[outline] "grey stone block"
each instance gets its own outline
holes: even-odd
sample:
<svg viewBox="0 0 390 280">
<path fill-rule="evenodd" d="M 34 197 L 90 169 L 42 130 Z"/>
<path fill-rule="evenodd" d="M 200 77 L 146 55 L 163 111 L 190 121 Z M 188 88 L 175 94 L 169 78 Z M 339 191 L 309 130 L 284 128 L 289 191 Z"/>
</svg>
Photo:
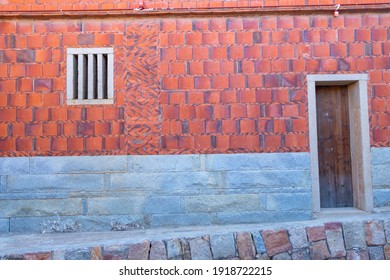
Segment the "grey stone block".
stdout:
<svg viewBox="0 0 390 280">
<path fill-rule="evenodd" d="M 91 248 L 79 248 L 81 249 L 71 250 L 67 250 L 65 253 L 65 260 L 91 260 Z"/>
<path fill-rule="evenodd" d="M 347 250 L 350 250 L 354 248 L 358 248 L 362 249 L 366 248 L 365 234 L 363 222 L 359 221 L 360 222 L 343 222 L 343 226 L 345 245 Z"/>
<path fill-rule="evenodd" d="M 288 231 L 290 236 L 289 239 L 293 249 L 300 249 L 307 248 L 309 244 L 308 242 L 305 228 L 293 228 L 295 229 L 291 229 Z"/>
<path fill-rule="evenodd" d="M 280 187 L 281 188 L 298 187 L 302 187 L 309 188 L 310 184 L 309 179 L 309 172 L 307 171 L 286 170 L 282 171 L 270 170 L 265 170 L 261 171 L 229 171 L 227 175 L 228 183 L 228 188 L 248 188 L 252 187 L 261 188 Z"/>
<path fill-rule="evenodd" d="M 0 233 L 4 233 L 9 232 L 10 224 L 10 223 L 9 219 L 4 219 L 0 218 Z"/>
<path fill-rule="evenodd" d="M 151 216 L 151 227 L 176 226 L 186 226 L 205 225 L 209 225 L 213 224 L 213 215 L 206 213 L 192 213 L 188 214 L 155 214 Z"/>
<path fill-rule="evenodd" d="M 6 176 L 0 176 L 0 193 L 2 192 L 6 192 Z"/>
<path fill-rule="evenodd" d="M 8 176 L 8 185 L 9 191 L 26 192 L 53 192 L 76 191 L 103 191 L 103 175 L 97 174 L 74 174 L 70 175 L 60 174 L 54 174 L 52 175 L 32 175 Z"/>
<path fill-rule="evenodd" d="M 200 160 L 199 155 L 150 155 L 146 156 L 133 156 L 134 162 L 134 172 L 157 172 L 180 171 L 187 171 L 191 172 L 200 170 Z"/>
<path fill-rule="evenodd" d="M 389 184 L 389 189 L 373 189 L 374 203 L 374 207 L 381 207 L 390 206 L 390 186 Z M 390 170 L 390 165 L 389 168 Z"/>
<path fill-rule="evenodd" d="M 381 164 L 383 165 L 373 165 L 372 168 L 372 178 L 373 188 L 390 188 L 390 177 L 388 173 L 389 167 L 390 165 L 386 164 Z"/>
<path fill-rule="evenodd" d="M 147 260 L 149 259 L 150 247 L 150 242 L 146 240 L 141 243 L 133 244 L 129 245 L 129 249 L 128 258 L 130 260 Z"/>
<path fill-rule="evenodd" d="M 292 260 L 310 260 L 310 256 L 309 251 L 308 249 L 300 249 L 296 250 L 293 250 L 292 255 Z"/>
<path fill-rule="evenodd" d="M 390 148 L 388 147 L 372 147 L 371 150 L 371 154 L 372 164 L 374 165 L 378 165 L 385 164 L 390 165 Z"/>
<path fill-rule="evenodd" d="M 189 243 L 191 254 L 192 260 L 209 260 L 213 259 L 212 254 L 210 248 L 209 242 L 201 238 L 196 238 L 188 241 Z"/>
<path fill-rule="evenodd" d="M 172 239 L 166 241 L 167 249 L 167 258 L 170 260 L 179 260 L 183 259 L 182 245 L 180 239 Z"/>
<path fill-rule="evenodd" d="M 48 199 L 46 200 L 0 200 L 0 217 L 16 217 L 39 216 L 47 216 L 58 215 L 62 216 L 77 215 L 82 214 L 82 199 Z"/>
<path fill-rule="evenodd" d="M 38 199 L 62 199 L 69 198 L 69 197 L 68 193 L 44 193 L 24 192 L 15 192 L 11 193 L 7 192 L 8 193 L 0 193 L 0 200 L 18 200 L 29 199 L 33 200 Z"/>
<path fill-rule="evenodd" d="M 212 235 L 210 236 L 210 240 L 211 248 L 214 259 L 231 259 L 235 257 L 236 257 L 235 241 L 234 237 L 232 233 L 228 233 L 226 234 L 222 234 Z"/>
<path fill-rule="evenodd" d="M 262 237 L 260 233 L 261 232 L 255 231 L 257 232 L 252 232 L 252 237 L 256 251 L 258 255 L 261 255 L 266 252 L 266 248 Z"/>
<path fill-rule="evenodd" d="M 56 250 L 51 252 L 52 256 L 52 260 L 65 260 L 65 256 L 66 252 L 65 250 Z"/>
<path fill-rule="evenodd" d="M 372 260 L 384 260 L 384 252 L 383 247 L 367 247 L 368 249 L 369 259 Z"/>
<path fill-rule="evenodd" d="M 152 243 L 151 241 L 150 256 L 150 260 L 166 260 L 167 258 L 167 254 L 165 245 L 163 241 L 153 241 Z"/>
<path fill-rule="evenodd" d="M 206 155 L 206 170 L 215 171 L 258 170 L 270 169 L 281 170 L 308 170 L 310 167 L 310 160 L 309 153 L 261 153 L 257 154 L 228 154 L 210 155 Z"/>
<path fill-rule="evenodd" d="M 181 197 L 143 197 L 139 196 L 137 197 L 106 197 L 92 198 L 88 199 L 88 213 L 92 215 L 123 215 L 127 214 L 131 215 L 136 214 L 143 214 L 148 213 L 152 214 L 165 213 L 181 213 Z"/>
<path fill-rule="evenodd" d="M 127 172 L 127 156 L 114 155 L 116 156 L 72 156 L 50 157 L 36 157 L 32 159 L 32 174 L 49 174 L 66 173 L 64 174 L 73 173 L 102 173 L 123 172 Z"/>
<path fill-rule="evenodd" d="M 48 232 L 56 232 L 71 231 L 72 228 L 79 229 L 76 231 L 98 231 L 133 230 L 148 227 L 145 223 L 145 217 L 142 215 L 109 215 L 105 216 L 68 216 L 64 217 L 54 216 L 43 217 L 13 218 L 10 219 L 10 226 L 11 232 L 25 233 L 30 232 L 39 233 Z"/>
<path fill-rule="evenodd" d="M 0 175 L 11 175 L 24 174 L 28 174 L 30 171 L 30 162 L 28 157 L 0 157 Z"/>
<path fill-rule="evenodd" d="M 331 254 L 331 257 L 335 258 L 344 257 L 346 256 L 346 252 L 344 244 L 343 233 L 341 227 L 340 227 L 336 229 L 326 230 L 327 243 L 328 243 L 329 250 Z"/>
<path fill-rule="evenodd" d="M 260 201 L 257 194 L 233 194 L 229 195 L 225 195 L 193 196 L 183 198 L 184 202 L 184 211 L 189 213 L 198 212 L 215 212 L 252 211 L 261 210 L 265 209 L 265 205 L 260 205 Z"/>
<path fill-rule="evenodd" d="M 390 243 L 390 219 L 386 219 L 388 220 L 384 220 L 384 226 L 387 242 L 389 245 Z"/>
<path fill-rule="evenodd" d="M 103 246 L 102 251 L 102 259 L 107 260 L 126 260 L 128 255 L 129 247 L 128 245 L 119 244 L 117 245 L 113 245 Z"/>
<path fill-rule="evenodd" d="M 311 199 L 311 193 L 295 193 L 293 194 L 267 194 L 267 210 L 278 211 L 283 210 L 281 211 L 298 210 L 310 210 L 312 206 Z"/>
<path fill-rule="evenodd" d="M 282 253 L 276 255 L 272 257 L 272 260 L 290 260 L 293 258 L 286 252 Z"/>
<path fill-rule="evenodd" d="M 138 190 L 145 191 L 145 189 L 151 191 L 164 191 L 168 193 L 172 190 L 179 190 L 184 193 L 193 193 L 193 189 L 206 188 L 214 188 L 221 187 L 222 177 L 220 173 L 194 172 L 169 172 L 165 173 L 145 173 L 123 174 L 111 174 L 111 190 Z"/>
<path fill-rule="evenodd" d="M 253 212 L 227 212 L 217 213 L 217 220 L 219 224 L 255 223 L 272 222 L 283 222 L 292 221 L 307 220 L 311 219 L 311 211 L 257 211 Z"/>
</svg>

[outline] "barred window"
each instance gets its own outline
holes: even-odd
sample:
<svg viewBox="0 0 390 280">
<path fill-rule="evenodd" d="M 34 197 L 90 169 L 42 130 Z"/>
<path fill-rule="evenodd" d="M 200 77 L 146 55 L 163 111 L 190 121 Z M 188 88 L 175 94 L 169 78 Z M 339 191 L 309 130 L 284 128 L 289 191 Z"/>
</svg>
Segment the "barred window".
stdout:
<svg viewBox="0 0 390 280">
<path fill-rule="evenodd" d="M 67 48 L 67 104 L 72 104 L 76 105 L 81 104 L 113 104 L 114 80 L 113 75 L 114 59 L 113 48 Z"/>
</svg>

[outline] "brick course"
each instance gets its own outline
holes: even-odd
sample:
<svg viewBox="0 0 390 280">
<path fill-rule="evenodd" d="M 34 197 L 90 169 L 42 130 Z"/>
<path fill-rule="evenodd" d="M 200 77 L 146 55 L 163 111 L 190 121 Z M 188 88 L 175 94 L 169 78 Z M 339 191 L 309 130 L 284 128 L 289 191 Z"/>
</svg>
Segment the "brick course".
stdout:
<svg viewBox="0 0 390 280">
<path fill-rule="evenodd" d="M 243 152 L 294 152 L 308 151 L 307 99 L 304 79 L 306 73 L 348 73 L 367 72 L 369 76 L 371 141 L 372 146 L 389 146 L 390 129 L 389 106 L 389 80 L 387 73 L 389 62 L 389 15 L 382 13 L 372 14 L 342 14 L 336 18 L 331 15 L 302 15 L 225 17 L 215 18 L 204 17 L 191 19 L 183 18 L 120 20 L 109 18 L 83 19 L 51 20 L 23 20 L 1 19 L 1 28 L 0 115 L 0 156 L 43 155 L 148 154 L 210 153 Z M 115 46 L 115 105 L 71 106 L 65 103 L 65 50 L 69 47 L 104 47 Z M 166 1 L 171 7 L 182 6 L 181 2 Z M 152 1 L 157 8 L 164 1 Z M 101 8 L 105 1 L 94 1 Z M 208 5 L 219 1 L 202 1 Z M 153 3 L 145 1 L 146 6 Z M 136 4 L 130 1 L 127 5 Z"/>
</svg>

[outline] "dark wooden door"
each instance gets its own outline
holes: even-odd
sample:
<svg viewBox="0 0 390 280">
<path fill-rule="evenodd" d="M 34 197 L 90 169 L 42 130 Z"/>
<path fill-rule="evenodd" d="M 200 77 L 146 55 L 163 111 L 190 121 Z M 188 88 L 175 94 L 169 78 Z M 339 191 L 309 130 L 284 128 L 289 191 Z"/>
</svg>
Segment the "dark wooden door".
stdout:
<svg viewBox="0 0 390 280">
<path fill-rule="evenodd" d="M 348 90 L 346 86 L 317 86 L 316 91 L 317 116 L 318 153 L 319 167 L 320 199 L 321 208 L 348 207 L 352 207 L 353 205 L 350 143 L 350 135 L 348 101 Z"/>
</svg>

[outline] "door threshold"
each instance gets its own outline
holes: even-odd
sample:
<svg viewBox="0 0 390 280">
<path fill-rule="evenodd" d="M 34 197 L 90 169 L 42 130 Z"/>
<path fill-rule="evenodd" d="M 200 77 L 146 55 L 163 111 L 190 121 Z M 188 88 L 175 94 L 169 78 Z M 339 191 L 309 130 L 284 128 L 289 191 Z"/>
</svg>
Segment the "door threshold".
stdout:
<svg viewBox="0 0 390 280">
<path fill-rule="evenodd" d="M 368 215 L 371 213 L 352 207 L 341 207 L 339 208 L 321 208 L 319 212 L 313 214 L 314 218 L 314 219 L 318 219 L 327 218 L 325 219 L 343 217 L 349 216 L 347 217 L 354 216 Z"/>
</svg>

